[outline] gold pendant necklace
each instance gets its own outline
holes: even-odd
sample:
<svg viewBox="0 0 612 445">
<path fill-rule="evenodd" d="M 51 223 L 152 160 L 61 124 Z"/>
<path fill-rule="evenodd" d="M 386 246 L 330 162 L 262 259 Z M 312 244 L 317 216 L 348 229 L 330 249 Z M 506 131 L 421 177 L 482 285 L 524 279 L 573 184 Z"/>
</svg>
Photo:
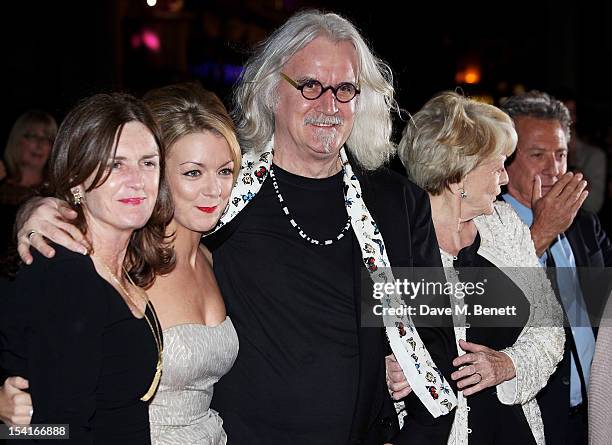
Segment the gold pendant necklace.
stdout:
<svg viewBox="0 0 612 445">
<path fill-rule="evenodd" d="M 162 335 L 160 325 L 154 310 L 149 304 L 148 298 L 144 298 L 146 303 L 145 306 L 145 310 L 142 314 L 150 328 L 156 344 L 158 354 L 158 358 L 156 366 L 156 371 L 152 382 L 148 390 L 140 399 L 142 401 L 147 402 L 153 397 L 159 385 L 161 377 L 163 365 L 162 361 L 163 351 Z M 104 261 L 101 260 L 111 277 L 119 286 L 136 310 L 140 312 L 131 295 L 123 285 L 120 280 L 116 277 Z M 155 328 L 145 313 L 148 305 L 151 309 L 155 325 Z M 138 288 L 133 281 L 127 271 L 123 268 L 125 274 L 130 282 L 134 287 Z"/>
</svg>

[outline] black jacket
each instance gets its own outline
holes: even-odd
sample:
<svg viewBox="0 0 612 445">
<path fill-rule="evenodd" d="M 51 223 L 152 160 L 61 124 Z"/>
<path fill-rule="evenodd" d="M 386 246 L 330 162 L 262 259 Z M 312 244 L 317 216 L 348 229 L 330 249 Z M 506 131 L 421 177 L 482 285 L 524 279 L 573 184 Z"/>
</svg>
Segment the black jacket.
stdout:
<svg viewBox="0 0 612 445">
<path fill-rule="evenodd" d="M 580 210 L 565 235 L 572 249 L 578 271 L 579 279 L 584 298 L 596 336 L 599 320 L 609 291 L 610 281 L 610 274 L 603 268 L 612 266 L 612 243 L 602 228 L 598 217 L 590 212 Z M 570 378 L 571 348 L 574 341 L 571 329 L 565 328 L 566 338 L 564 357 L 537 398 L 542 414 L 545 431 L 546 443 L 563 445 L 567 436 L 567 429 L 570 404 Z M 550 277 L 555 288 L 554 276 Z"/>
<path fill-rule="evenodd" d="M 367 173 L 355 171 L 360 181 L 364 199 L 383 236 L 392 267 L 439 267 L 443 277 L 442 265 L 427 193 L 404 177 L 385 169 Z M 398 445 L 409 444 L 446 444 L 454 417 L 454 413 L 434 419 L 413 392 L 405 400 L 408 415 L 404 419 L 404 428 L 391 441 L 385 430 L 376 440 L 376 432 L 381 429 L 379 425 L 397 428 L 396 412 L 387 392 L 383 357 L 390 352 L 382 329 L 360 328 L 361 362 L 360 385 L 357 409 L 353 424 L 353 443 L 382 444 L 380 438 Z M 456 354 L 455 338 L 452 320 L 449 316 L 446 321 L 440 323 L 441 327 L 419 328 L 419 334 L 434 361 L 451 385 L 452 361 Z M 365 432 L 366 441 L 358 442 Z M 383 406 L 378 414 L 377 405 Z M 355 262 L 357 269 L 363 266 Z M 372 298 L 368 295 L 361 298 Z"/>
</svg>

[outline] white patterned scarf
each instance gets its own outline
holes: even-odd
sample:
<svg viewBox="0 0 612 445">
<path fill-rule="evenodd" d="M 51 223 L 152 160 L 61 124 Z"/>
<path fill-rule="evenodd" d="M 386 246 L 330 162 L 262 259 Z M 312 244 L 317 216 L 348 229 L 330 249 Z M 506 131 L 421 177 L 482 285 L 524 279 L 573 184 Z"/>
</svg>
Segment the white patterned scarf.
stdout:
<svg viewBox="0 0 612 445">
<path fill-rule="evenodd" d="M 412 389 L 434 418 L 448 413 L 457 405 L 457 399 L 443 375 L 436 366 L 408 315 L 395 316 L 383 315 L 383 321 L 390 346 Z M 362 260 L 374 283 L 394 283 L 394 279 L 382 236 L 362 197 L 361 186 L 349 163 L 344 147 L 340 152 L 342 163 L 346 209 L 362 252 Z M 263 153 L 246 153 L 243 157 L 240 173 L 231 194 L 228 205 L 217 226 L 211 234 L 232 220 L 258 193 L 269 172 L 272 162 L 274 141 L 272 137 Z M 399 295 L 385 293 L 381 300 L 384 313 L 405 313 L 401 310 L 391 311 L 385 310 L 392 308 L 400 309 L 404 307 L 403 301 Z M 379 249 L 372 249 L 375 244 Z"/>
</svg>

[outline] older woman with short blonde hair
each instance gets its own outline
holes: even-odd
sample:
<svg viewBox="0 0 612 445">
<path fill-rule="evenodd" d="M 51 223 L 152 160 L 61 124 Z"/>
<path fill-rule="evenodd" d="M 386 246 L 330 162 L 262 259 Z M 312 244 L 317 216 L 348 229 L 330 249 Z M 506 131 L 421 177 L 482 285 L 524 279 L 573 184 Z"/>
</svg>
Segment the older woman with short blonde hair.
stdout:
<svg viewBox="0 0 612 445">
<path fill-rule="evenodd" d="M 399 145 L 399 153 L 402 161 L 413 181 L 433 195 L 440 195 L 451 183 L 457 183 L 485 159 L 499 155 L 508 156 L 513 153 L 517 142 L 517 137 L 511 118 L 498 108 L 461 97 L 457 94 L 448 92 L 436 97 L 414 116 L 404 131 L 404 135 Z"/>
<path fill-rule="evenodd" d="M 459 357 L 452 362 L 458 368 L 451 376 L 460 391 L 458 408 L 449 440 L 451 444 L 544 444 L 543 424 L 535 396 L 545 385 L 563 354 L 564 337 L 561 310 L 543 270 L 539 265 L 528 229 L 507 204 L 496 202 L 496 197 L 507 180 L 504 161 L 514 150 L 517 138 L 511 119 L 496 107 L 475 101 L 452 92 L 445 92 L 431 99 L 408 123 L 399 146 L 400 157 L 412 180 L 428 192 L 431 203 L 433 220 L 447 279 L 453 284 L 490 280 L 483 296 L 451 297 Z M 498 323 L 498 319 L 478 318 L 473 310 L 478 302 L 487 307 L 506 305 L 518 308 L 518 314 L 508 323 Z M 391 378 L 390 390 L 397 389 L 400 382 Z M 468 306 L 468 312 L 457 311 L 464 305 Z"/>
</svg>

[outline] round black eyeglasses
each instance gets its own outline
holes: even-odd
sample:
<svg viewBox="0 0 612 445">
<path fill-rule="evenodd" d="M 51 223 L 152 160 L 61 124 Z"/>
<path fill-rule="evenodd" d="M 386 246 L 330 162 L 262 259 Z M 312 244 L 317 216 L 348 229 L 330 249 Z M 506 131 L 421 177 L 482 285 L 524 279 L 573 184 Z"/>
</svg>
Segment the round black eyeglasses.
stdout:
<svg viewBox="0 0 612 445">
<path fill-rule="evenodd" d="M 280 74 L 288 83 L 301 92 L 302 96 L 306 99 L 311 100 L 315 100 L 324 94 L 327 90 L 331 90 L 338 102 L 343 103 L 350 102 L 356 95 L 360 94 L 360 90 L 353 84 L 348 82 L 344 82 L 335 87 L 330 85 L 325 87 L 318 81 L 314 79 L 309 79 L 301 84 L 280 71 Z"/>
</svg>

